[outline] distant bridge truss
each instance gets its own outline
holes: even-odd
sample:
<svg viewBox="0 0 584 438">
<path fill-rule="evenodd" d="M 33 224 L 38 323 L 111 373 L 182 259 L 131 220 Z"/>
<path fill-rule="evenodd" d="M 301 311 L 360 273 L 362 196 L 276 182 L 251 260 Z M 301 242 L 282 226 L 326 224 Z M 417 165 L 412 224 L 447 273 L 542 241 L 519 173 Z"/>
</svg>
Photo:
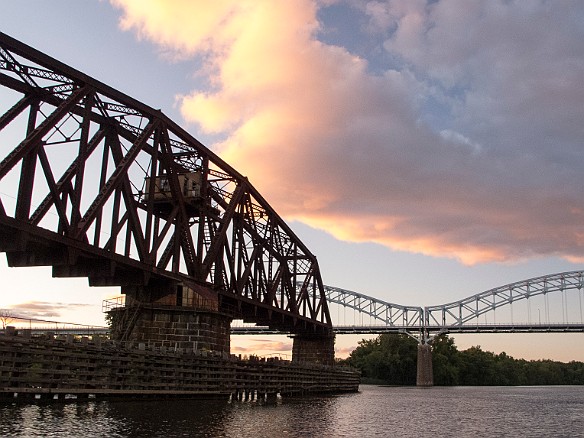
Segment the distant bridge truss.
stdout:
<svg viewBox="0 0 584 438">
<path fill-rule="evenodd" d="M 325 285 L 325 291 L 334 325 L 334 331 L 339 334 L 351 334 L 405 333 L 415 337 L 424 342 L 441 333 L 547 332 L 584 332 L 584 270 L 542 276 L 517 282 L 485 291 L 451 303 L 426 307 L 406 306 L 390 303 L 355 292 Z M 268 333 L 267 328 L 241 327 L 234 328 L 234 333 Z"/>
<path fill-rule="evenodd" d="M 118 286 L 135 300 L 163 303 L 172 291 L 173 304 L 196 308 L 211 300 L 216 309 L 250 321 L 290 331 L 329 332 L 331 321 L 317 260 L 249 181 L 162 113 L 0 32 L 0 251 L 5 252 L 10 266 L 51 266 L 54 277 L 87 277 L 91 286 Z"/>
</svg>

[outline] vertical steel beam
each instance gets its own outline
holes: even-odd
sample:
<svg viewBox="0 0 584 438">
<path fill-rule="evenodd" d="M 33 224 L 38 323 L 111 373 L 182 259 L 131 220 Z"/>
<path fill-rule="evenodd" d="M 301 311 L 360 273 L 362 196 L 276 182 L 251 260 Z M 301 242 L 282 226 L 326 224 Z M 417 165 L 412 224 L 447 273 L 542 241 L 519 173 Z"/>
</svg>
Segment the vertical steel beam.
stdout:
<svg viewBox="0 0 584 438">
<path fill-rule="evenodd" d="M 91 90 L 85 97 L 85 104 L 83 110 L 83 118 L 81 122 L 81 133 L 79 143 L 77 166 L 75 178 L 75 183 L 71 199 L 72 208 L 71 219 L 71 225 L 74 230 L 81 218 L 81 213 L 80 211 L 84 177 L 86 161 L 88 156 L 88 150 L 89 130 L 91 119 L 91 114 L 94 103 L 95 95 L 95 91 Z"/>
<path fill-rule="evenodd" d="M 34 150 L 30 152 L 23 157 L 19 184 L 15 217 L 20 220 L 27 221 L 29 218 L 31 205 L 38 149 L 41 147 L 40 142 L 33 147 Z M 37 116 L 40 104 L 36 101 L 31 104 L 28 120 L 27 129 L 27 137 L 34 131 L 36 124 Z"/>
<path fill-rule="evenodd" d="M 151 121 L 147 125 L 118 165 L 106 183 L 102 188 L 84 215 L 79 222 L 75 234 L 76 239 L 81 237 L 87 230 L 95 218 L 96 212 L 103 207 L 104 203 L 109 199 L 109 195 L 119 186 L 122 180 L 126 176 L 126 172 L 141 149 L 143 145 L 148 139 L 158 123 Z"/>
</svg>

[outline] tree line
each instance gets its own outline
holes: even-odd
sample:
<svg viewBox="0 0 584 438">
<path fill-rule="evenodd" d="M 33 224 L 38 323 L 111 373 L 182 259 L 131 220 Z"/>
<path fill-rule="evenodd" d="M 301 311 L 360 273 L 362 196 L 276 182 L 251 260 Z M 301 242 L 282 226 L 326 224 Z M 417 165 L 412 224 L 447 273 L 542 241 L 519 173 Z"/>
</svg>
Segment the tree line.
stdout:
<svg viewBox="0 0 584 438">
<path fill-rule="evenodd" d="M 533 360 L 515 359 L 505 353 L 496 354 L 488 351 L 483 351 L 480 346 L 474 346 L 466 350 L 459 351 L 452 338 L 442 335 L 432 341 L 432 358 L 435 385 L 453 385 L 474 386 L 489 385 L 496 386 L 513 385 L 584 385 L 584 363 L 573 361 L 566 363 L 549 360 Z M 358 347 L 341 363 L 360 369 L 364 383 L 376 383 L 394 385 L 415 385 L 417 368 L 417 340 L 403 334 L 383 334 L 374 339 L 360 341 Z"/>
</svg>

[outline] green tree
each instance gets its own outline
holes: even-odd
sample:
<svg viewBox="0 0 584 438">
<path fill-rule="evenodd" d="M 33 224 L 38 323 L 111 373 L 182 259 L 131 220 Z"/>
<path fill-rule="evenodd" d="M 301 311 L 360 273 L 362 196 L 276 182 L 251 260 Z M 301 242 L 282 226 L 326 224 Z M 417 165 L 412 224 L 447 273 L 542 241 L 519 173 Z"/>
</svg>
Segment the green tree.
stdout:
<svg viewBox="0 0 584 438">
<path fill-rule="evenodd" d="M 459 384 L 459 364 L 460 362 L 458 350 L 454 344 L 454 340 L 446 335 L 440 335 L 432 340 L 432 356 L 434 379 L 434 384 L 436 385 L 451 386 Z"/>
<path fill-rule="evenodd" d="M 490 385 L 584 385 L 584 363 L 580 362 L 561 363 L 549 360 L 529 361 L 522 359 L 515 359 L 504 352 L 497 354 L 482 350 L 479 345 L 460 352 L 455 345 L 454 340 L 446 335 L 441 335 L 432 340 L 432 348 L 434 379 L 434 385 L 465 385 L 469 386 Z M 384 334 L 372 340 L 362 340 L 359 345 L 343 363 L 361 370 L 364 382 L 400 385 L 416 385 L 417 341 L 406 335 Z"/>
<path fill-rule="evenodd" d="M 416 368 L 417 342 L 406 335 L 398 334 L 383 334 L 372 340 L 364 340 L 359 342 L 359 346 L 353 351 L 345 363 L 361 370 L 364 381 L 379 381 L 387 384 L 402 385 L 414 385 L 416 378 Z"/>
</svg>

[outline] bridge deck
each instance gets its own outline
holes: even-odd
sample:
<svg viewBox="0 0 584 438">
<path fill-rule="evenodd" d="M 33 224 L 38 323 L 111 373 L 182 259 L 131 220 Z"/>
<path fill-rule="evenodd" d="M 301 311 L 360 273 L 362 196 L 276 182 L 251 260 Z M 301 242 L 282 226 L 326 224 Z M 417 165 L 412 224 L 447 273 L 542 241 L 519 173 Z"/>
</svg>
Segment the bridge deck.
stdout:
<svg viewBox="0 0 584 438">
<path fill-rule="evenodd" d="M 516 333 L 555 333 L 578 332 L 584 332 L 584 324 L 580 323 L 573 324 L 543 324 L 539 325 L 529 324 L 491 324 L 443 327 L 435 326 L 422 327 L 420 326 L 410 326 L 406 327 L 394 326 L 334 326 L 333 330 L 335 334 L 372 334 L 395 333 L 416 333 L 424 329 L 431 333 Z M 230 332 L 235 335 L 283 334 L 282 332 L 270 329 L 269 327 L 233 327 Z"/>
</svg>

